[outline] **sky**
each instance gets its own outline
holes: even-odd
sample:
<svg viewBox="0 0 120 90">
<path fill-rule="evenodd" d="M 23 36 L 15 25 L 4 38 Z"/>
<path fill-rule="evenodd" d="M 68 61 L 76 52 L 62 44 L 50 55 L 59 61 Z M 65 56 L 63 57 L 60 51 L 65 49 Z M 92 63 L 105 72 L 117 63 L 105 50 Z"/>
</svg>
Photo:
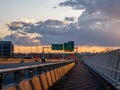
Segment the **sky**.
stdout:
<svg viewBox="0 0 120 90">
<path fill-rule="evenodd" d="M 6 40 L 11 40 L 11 30 L 12 32 L 12 41 L 15 45 L 28 46 L 35 46 L 37 41 L 39 42 L 39 45 L 50 45 L 53 43 L 63 43 L 69 41 L 75 41 L 75 45 L 80 46 L 84 46 L 113 47 L 119 47 L 120 45 L 120 8 L 120 0 L 1 0 L 0 3 L 0 14 L 1 12 L 0 19 L 0 38 Z"/>
</svg>

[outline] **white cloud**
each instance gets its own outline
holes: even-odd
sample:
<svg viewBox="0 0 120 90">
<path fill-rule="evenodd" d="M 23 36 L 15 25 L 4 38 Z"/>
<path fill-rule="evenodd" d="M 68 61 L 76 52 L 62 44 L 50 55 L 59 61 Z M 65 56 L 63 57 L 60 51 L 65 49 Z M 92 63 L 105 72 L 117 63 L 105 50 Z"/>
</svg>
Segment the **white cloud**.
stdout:
<svg viewBox="0 0 120 90">
<path fill-rule="evenodd" d="M 60 6 L 69 6 L 73 8 L 74 9 L 80 9 L 84 10 L 82 14 L 83 15 L 80 15 L 77 22 L 67 23 L 63 22 L 65 21 L 55 20 L 48 20 L 31 23 L 22 21 L 14 22 L 10 22 L 12 23 L 8 24 L 8 28 L 14 30 L 15 32 L 20 30 L 21 31 L 24 33 L 22 34 L 26 33 L 29 35 L 30 34 L 34 34 L 36 33 L 40 36 L 33 37 L 35 38 L 29 38 L 29 36 L 26 38 L 27 37 L 23 37 L 21 38 L 25 38 L 24 40 L 30 40 L 32 39 L 33 41 L 36 40 L 36 37 L 39 39 L 41 44 L 46 45 L 53 43 L 65 42 L 67 41 L 74 40 L 76 44 L 76 45 L 80 45 L 103 46 L 119 46 L 120 44 L 119 39 L 120 41 L 120 37 L 119 35 L 120 31 L 119 27 L 120 29 L 119 7 L 117 3 L 120 3 L 120 1 L 118 0 L 67 0 L 67 1 L 60 4 Z M 72 19 L 69 17 L 67 17 L 67 20 Z M 110 10 L 111 8 L 111 12 Z M 28 43 L 29 45 L 29 42 Z"/>
<path fill-rule="evenodd" d="M 120 6 L 119 3 L 120 5 L 120 0 L 66 0 L 66 1 L 59 4 L 61 6 L 69 6 L 73 8 L 74 9 L 79 9 L 77 10 L 81 9 L 85 9 L 88 13 L 93 13 L 98 11 L 105 15 L 115 18 L 120 18 L 120 8 L 119 10 Z"/>
<path fill-rule="evenodd" d="M 27 23 L 36 23 L 38 21 L 36 19 L 30 18 L 32 19 L 25 18 L 21 18 L 20 20 Z"/>
</svg>

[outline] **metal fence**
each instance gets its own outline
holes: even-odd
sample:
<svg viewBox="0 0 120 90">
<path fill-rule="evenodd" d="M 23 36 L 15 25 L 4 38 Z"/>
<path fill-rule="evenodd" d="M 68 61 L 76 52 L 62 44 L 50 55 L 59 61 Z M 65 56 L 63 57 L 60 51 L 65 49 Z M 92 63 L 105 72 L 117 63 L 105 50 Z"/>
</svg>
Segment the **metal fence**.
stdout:
<svg viewBox="0 0 120 90">
<path fill-rule="evenodd" d="M 120 49 L 117 50 L 105 53 L 99 54 L 95 56 L 89 57 L 91 58 L 86 58 L 84 61 L 85 64 L 91 68 L 101 76 L 115 87 L 116 87 L 116 89 L 120 90 Z"/>
<path fill-rule="evenodd" d="M 20 83 L 20 81 L 32 79 L 34 76 L 39 76 L 41 74 L 51 71 L 51 70 L 66 66 L 67 65 L 68 65 L 74 62 L 75 61 L 71 60 L 69 61 L 56 62 L 52 63 L 45 63 L 37 65 L 28 66 L 20 67 L 12 68 L 4 69 L 0 69 L 0 89 L 1 89 L 5 86 L 12 85 L 14 84 L 15 85 Z"/>
</svg>

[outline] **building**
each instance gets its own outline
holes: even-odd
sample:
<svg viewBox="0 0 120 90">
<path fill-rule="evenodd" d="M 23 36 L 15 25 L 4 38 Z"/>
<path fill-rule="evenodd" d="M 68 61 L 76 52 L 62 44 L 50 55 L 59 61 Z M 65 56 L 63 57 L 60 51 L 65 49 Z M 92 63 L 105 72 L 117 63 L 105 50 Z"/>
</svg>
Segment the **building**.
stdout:
<svg viewBox="0 0 120 90">
<path fill-rule="evenodd" d="M 14 48 L 12 43 L 10 42 L 12 41 L 0 41 L 0 56 L 1 58 L 5 57 L 3 58 L 7 57 L 7 58 L 12 56 Z"/>
</svg>

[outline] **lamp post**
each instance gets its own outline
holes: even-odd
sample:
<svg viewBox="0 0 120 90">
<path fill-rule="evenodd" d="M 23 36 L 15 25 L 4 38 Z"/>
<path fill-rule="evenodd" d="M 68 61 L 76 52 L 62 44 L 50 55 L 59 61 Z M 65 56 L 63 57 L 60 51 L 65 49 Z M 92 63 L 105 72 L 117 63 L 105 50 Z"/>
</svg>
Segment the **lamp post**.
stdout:
<svg viewBox="0 0 120 90">
<path fill-rule="evenodd" d="M 20 58 L 21 49 L 21 45 L 20 47 L 22 41 L 20 35 L 19 37 L 19 33 L 17 31 L 18 39 L 18 58 Z"/>
<path fill-rule="evenodd" d="M 76 53 L 75 60 L 77 58 L 78 48 L 77 46 L 76 48 L 76 50 L 75 55 Z"/>
<path fill-rule="evenodd" d="M 31 47 L 31 56 L 32 54 L 32 43 L 30 47 Z M 32 40 L 32 34 L 30 35 L 31 37 L 31 42 Z"/>
<path fill-rule="evenodd" d="M 36 37 L 37 41 L 36 42 L 36 57 L 35 55 L 36 60 L 35 61 L 39 60 L 38 59 L 38 37 Z"/>
<path fill-rule="evenodd" d="M 11 52 L 10 53 L 11 55 L 10 55 L 12 59 L 12 30 L 11 31 Z"/>
<path fill-rule="evenodd" d="M 44 47 L 42 47 L 42 58 L 46 57 L 44 55 Z"/>
<path fill-rule="evenodd" d="M 36 37 L 37 41 L 36 48 L 36 53 L 38 53 L 38 37 Z"/>
</svg>

